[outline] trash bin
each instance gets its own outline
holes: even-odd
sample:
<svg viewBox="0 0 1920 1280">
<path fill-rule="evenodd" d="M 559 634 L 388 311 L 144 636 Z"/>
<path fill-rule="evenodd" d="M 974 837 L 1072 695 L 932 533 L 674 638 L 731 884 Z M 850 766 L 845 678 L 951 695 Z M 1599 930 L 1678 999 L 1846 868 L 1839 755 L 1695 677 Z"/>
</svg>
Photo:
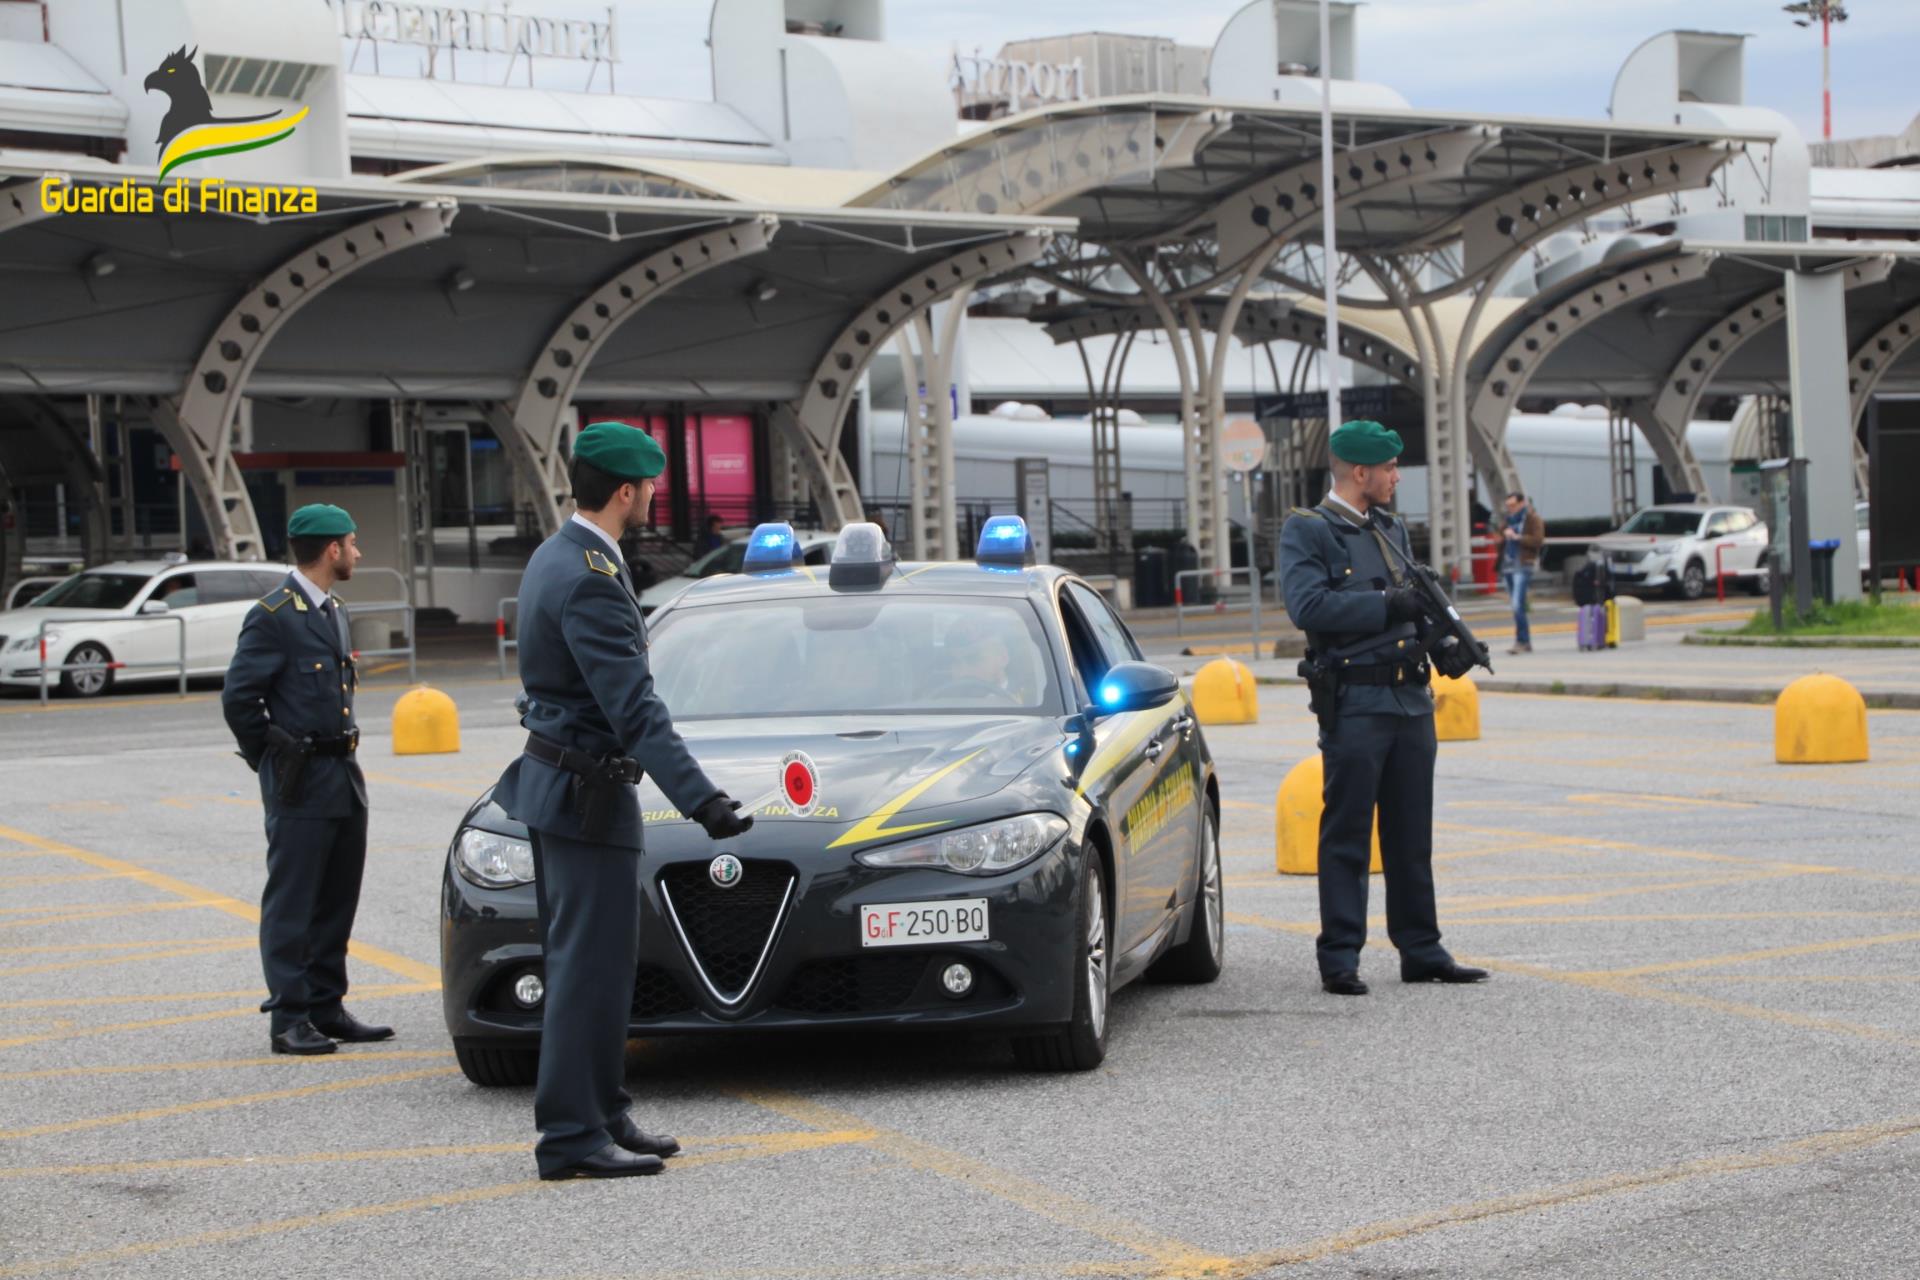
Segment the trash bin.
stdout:
<svg viewBox="0 0 1920 1280">
<path fill-rule="evenodd" d="M 1190 544 L 1183 541 L 1175 548 L 1172 563 L 1173 572 L 1169 578 L 1175 582 L 1176 589 L 1184 585 L 1185 603 L 1190 605 L 1212 600 L 1212 587 L 1205 579 L 1189 578 L 1182 580 L 1177 577 L 1178 573 L 1198 568 L 1198 551 Z"/>
<path fill-rule="evenodd" d="M 1166 548 L 1149 546 L 1137 549 L 1134 558 L 1134 606 L 1140 608 L 1166 607 L 1172 604 L 1172 578 L 1171 559 Z"/>
<path fill-rule="evenodd" d="M 1812 540 L 1808 543 L 1811 554 L 1811 568 L 1813 595 L 1817 603 L 1834 604 L 1834 590 L 1833 561 L 1840 544 L 1838 539 L 1823 540 Z"/>
</svg>

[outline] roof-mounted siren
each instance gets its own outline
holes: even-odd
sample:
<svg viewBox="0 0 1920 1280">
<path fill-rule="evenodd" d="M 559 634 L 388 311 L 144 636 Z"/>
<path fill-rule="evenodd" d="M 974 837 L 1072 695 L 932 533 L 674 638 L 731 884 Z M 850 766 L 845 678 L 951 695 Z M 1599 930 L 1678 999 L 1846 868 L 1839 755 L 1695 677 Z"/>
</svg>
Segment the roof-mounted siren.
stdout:
<svg viewBox="0 0 1920 1280">
<path fill-rule="evenodd" d="M 829 585 L 834 588 L 876 588 L 884 582 L 894 567 L 893 549 L 878 525 L 870 522 L 856 522 L 845 525 L 839 532 L 833 549 L 829 572 Z"/>
<path fill-rule="evenodd" d="M 1019 516 L 1006 515 L 992 517 L 983 524 L 976 552 L 976 562 L 983 568 L 1019 569 L 1035 564 L 1034 546 L 1025 521 Z"/>
<path fill-rule="evenodd" d="M 791 571 L 795 560 L 796 538 L 790 525 L 782 521 L 758 524 L 750 535 L 743 558 L 742 571 L 748 574 Z"/>
</svg>

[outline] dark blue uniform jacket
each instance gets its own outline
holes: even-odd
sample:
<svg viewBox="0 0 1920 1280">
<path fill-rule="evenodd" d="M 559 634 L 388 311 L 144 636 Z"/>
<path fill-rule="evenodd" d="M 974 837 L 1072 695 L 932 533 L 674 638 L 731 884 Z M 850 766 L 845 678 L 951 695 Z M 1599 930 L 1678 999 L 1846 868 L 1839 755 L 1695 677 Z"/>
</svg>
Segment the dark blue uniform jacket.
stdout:
<svg viewBox="0 0 1920 1280">
<path fill-rule="evenodd" d="M 356 731 L 353 702 L 356 684 L 345 607 L 335 598 L 331 620 L 312 604 L 290 573 L 281 586 L 256 603 L 246 615 L 221 696 L 224 714 L 246 762 L 258 771 L 263 800 L 269 815 L 308 818 L 346 818 L 367 805 L 365 782 L 357 762 L 351 758 L 312 756 L 308 761 L 292 804 L 278 802 L 274 758 L 269 754 L 268 729 L 270 723 L 295 736 L 345 734 Z"/>
<path fill-rule="evenodd" d="M 653 688 L 642 616 L 623 562 L 612 556 L 595 533 L 569 520 L 536 550 L 524 574 L 518 599 L 520 676 L 529 704 L 521 722 L 529 731 L 568 748 L 598 756 L 615 753 L 632 757 L 681 813 L 690 814 L 721 791 L 696 764 Z M 522 755 L 506 767 L 492 798 L 515 819 L 539 831 L 579 840 L 580 830 L 568 772 Z M 638 790 L 626 787 L 602 842 L 634 850 L 643 847 Z"/>
<path fill-rule="evenodd" d="M 1285 608 L 1296 626 L 1308 633 L 1309 644 L 1321 655 L 1358 646 L 1365 654 L 1353 663 L 1417 660 L 1422 652 L 1413 623 L 1388 624 L 1384 591 L 1405 574 L 1394 575 L 1372 529 L 1325 503 L 1312 514 L 1293 514 L 1282 527 L 1281 568 Z M 1346 685 L 1340 691 L 1338 705 L 1341 714 L 1427 715 L 1434 709 L 1427 686 Z M 1405 524 L 1377 509 L 1372 516 L 1382 534 L 1411 559 Z"/>
</svg>

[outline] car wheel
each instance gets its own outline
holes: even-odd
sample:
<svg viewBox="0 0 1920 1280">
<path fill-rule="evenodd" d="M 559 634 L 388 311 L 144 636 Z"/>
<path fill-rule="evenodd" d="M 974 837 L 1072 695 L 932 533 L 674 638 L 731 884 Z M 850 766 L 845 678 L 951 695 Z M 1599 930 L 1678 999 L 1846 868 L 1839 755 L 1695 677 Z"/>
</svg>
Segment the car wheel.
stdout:
<svg viewBox="0 0 1920 1280">
<path fill-rule="evenodd" d="M 111 656 L 103 646 L 94 642 L 83 642 L 68 652 L 63 665 L 82 668 L 64 672 L 60 676 L 60 688 L 69 695 L 84 698 L 96 697 L 105 694 L 113 686 L 114 676 L 111 666 Z"/>
<path fill-rule="evenodd" d="M 466 1044 L 455 1042 L 457 1064 L 470 1082 L 483 1087 L 520 1087 L 533 1085 L 537 1080 L 539 1049 L 513 1045 Z"/>
<path fill-rule="evenodd" d="M 1707 576 L 1703 563 L 1695 560 L 1686 565 L 1681 578 L 1680 591 L 1683 598 L 1692 601 L 1701 599 L 1706 593 Z"/>
<path fill-rule="evenodd" d="M 1098 1066 L 1105 1057 L 1108 1006 L 1111 989 L 1110 928 L 1108 895 L 1097 854 L 1089 847 L 1081 880 L 1080 945 L 1073 949 L 1069 976 L 1075 991 L 1071 1021 L 1057 1029 L 1013 1040 L 1015 1060 L 1026 1069 L 1045 1071 L 1086 1071 Z"/>
<path fill-rule="evenodd" d="M 1159 981 L 1195 984 L 1211 983 L 1219 977 L 1224 965 L 1224 888 L 1218 840 L 1218 817 L 1210 800 L 1203 821 L 1199 857 L 1198 885 L 1193 906 L 1194 917 L 1187 941 L 1167 952 L 1150 970 L 1150 976 Z"/>
</svg>

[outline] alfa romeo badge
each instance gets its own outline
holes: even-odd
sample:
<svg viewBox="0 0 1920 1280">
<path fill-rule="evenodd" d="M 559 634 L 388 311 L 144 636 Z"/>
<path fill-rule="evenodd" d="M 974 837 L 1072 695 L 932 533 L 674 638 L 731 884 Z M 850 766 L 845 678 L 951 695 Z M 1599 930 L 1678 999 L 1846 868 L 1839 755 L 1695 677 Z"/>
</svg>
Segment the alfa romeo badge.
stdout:
<svg viewBox="0 0 1920 1280">
<path fill-rule="evenodd" d="M 816 810 L 820 802 L 817 770 L 811 760 L 804 752 L 796 751 L 787 754 L 781 762 L 780 777 L 781 791 L 794 816 L 808 816 Z"/>
<path fill-rule="evenodd" d="M 743 865 L 738 858 L 731 854 L 720 854 L 709 863 L 709 876 L 714 884 L 723 889 L 732 888 L 740 882 L 744 873 Z"/>
</svg>

